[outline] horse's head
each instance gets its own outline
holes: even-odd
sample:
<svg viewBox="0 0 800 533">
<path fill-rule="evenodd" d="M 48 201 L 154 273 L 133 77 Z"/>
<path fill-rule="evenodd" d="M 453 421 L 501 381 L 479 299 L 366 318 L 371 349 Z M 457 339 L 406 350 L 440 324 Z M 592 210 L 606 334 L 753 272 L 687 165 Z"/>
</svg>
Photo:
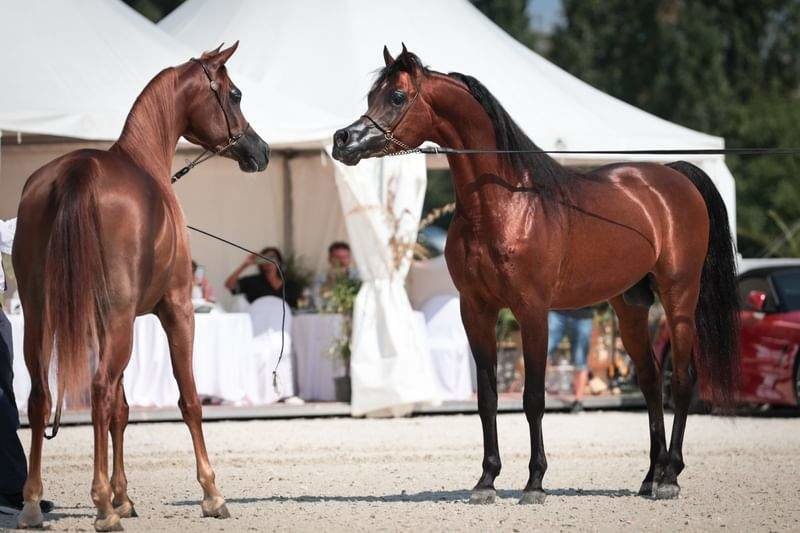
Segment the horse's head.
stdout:
<svg viewBox="0 0 800 533">
<path fill-rule="evenodd" d="M 242 94 L 228 76 L 225 64 L 238 47 L 238 41 L 230 47 L 224 50 L 217 49 L 203 54 L 200 59 L 193 59 L 187 71 L 187 84 L 185 90 L 188 120 L 183 135 L 189 141 L 211 151 L 218 152 L 222 150 L 219 155 L 238 161 L 241 170 L 248 172 L 262 171 L 266 168 L 269 158 L 269 146 L 253 129 L 243 115 L 240 106 Z"/>
<path fill-rule="evenodd" d="M 355 165 L 363 158 L 375 157 L 417 147 L 426 140 L 432 128 L 434 113 L 421 94 L 425 92 L 425 83 L 427 79 L 427 71 L 417 56 L 408 51 L 404 44 L 402 52 L 395 60 L 385 46 L 383 51 L 385 66 L 368 94 L 368 111 L 348 127 L 338 130 L 334 135 L 333 157 L 347 165 Z"/>
</svg>

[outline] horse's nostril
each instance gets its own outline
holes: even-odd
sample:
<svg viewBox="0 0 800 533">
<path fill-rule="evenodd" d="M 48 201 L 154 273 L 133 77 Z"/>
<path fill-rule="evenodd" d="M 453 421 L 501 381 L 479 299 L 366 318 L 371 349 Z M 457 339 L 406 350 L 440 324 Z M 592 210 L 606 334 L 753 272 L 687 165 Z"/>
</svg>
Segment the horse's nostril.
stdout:
<svg viewBox="0 0 800 533">
<path fill-rule="evenodd" d="M 341 129 L 336 132 L 334 136 L 335 144 L 339 147 L 346 145 L 349 137 L 349 135 L 346 129 Z"/>
</svg>

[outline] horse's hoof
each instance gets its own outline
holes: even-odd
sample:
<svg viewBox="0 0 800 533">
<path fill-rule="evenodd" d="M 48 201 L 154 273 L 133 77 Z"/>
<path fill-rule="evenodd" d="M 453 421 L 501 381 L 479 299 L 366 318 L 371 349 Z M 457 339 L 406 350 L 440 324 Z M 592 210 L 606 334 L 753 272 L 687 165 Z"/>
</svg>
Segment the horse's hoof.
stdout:
<svg viewBox="0 0 800 533">
<path fill-rule="evenodd" d="M 215 497 L 208 500 L 204 500 L 201 504 L 204 517 L 211 517 L 221 519 L 226 519 L 231 517 L 223 497 Z"/>
<path fill-rule="evenodd" d="M 476 489 L 471 492 L 469 502 L 471 504 L 481 505 L 488 504 L 494 504 L 496 496 L 496 491 L 493 489 Z"/>
<path fill-rule="evenodd" d="M 641 486 L 638 493 L 641 496 L 655 496 L 655 493 L 659 485 L 655 482 L 649 481 L 644 481 Z"/>
<path fill-rule="evenodd" d="M 134 503 L 129 500 L 115 507 L 115 513 L 121 517 L 119 518 L 134 518 L 138 517 L 133 504 Z"/>
<path fill-rule="evenodd" d="M 676 484 L 659 484 L 656 489 L 654 493 L 655 498 L 660 500 L 663 499 L 675 499 L 679 497 L 680 491 L 680 487 Z"/>
<path fill-rule="evenodd" d="M 23 509 L 20 513 L 17 520 L 17 529 L 37 529 L 43 527 L 44 519 L 38 500 L 35 502 L 25 502 Z"/>
<path fill-rule="evenodd" d="M 108 516 L 104 518 L 96 518 L 94 523 L 95 531 L 101 532 L 118 531 L 123 531 L 120 517 L 117 513 L 113 513 Z"/>
<path fill-rule="evenodd" d="M 532 491 L 524 491 L 519 501 L 519 505 L 542 504 L 545 502 L 546 497 L 546 493 L 542 490 L 534 490 Z"/>
</svg>

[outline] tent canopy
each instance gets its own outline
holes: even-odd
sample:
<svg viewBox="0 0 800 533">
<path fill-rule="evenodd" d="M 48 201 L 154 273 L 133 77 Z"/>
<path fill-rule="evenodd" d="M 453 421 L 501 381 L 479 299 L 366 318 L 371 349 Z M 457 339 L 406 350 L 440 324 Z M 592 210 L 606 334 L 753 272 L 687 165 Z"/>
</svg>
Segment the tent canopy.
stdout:
<svg viewBox="0 0 800 533">
<path fill-rule="evenodd" d="M 4 64 L 5 79 L 14 81 L 0 85 L 0 130 L 95 140 L 113 140 L 118 137 L 130 107 L 147 82 L 164 68 L 182 63 L 220 44 L 212 34 L 199 45 L 190 47 L 182 44 L 120 1 L 86 0 L 79 2 L 55 2 L 44 0 L 0 0 L 0 46 L 10 60 Z M 265 138 L 281 139 L 285 143 L 296 143 L 326 137 L 330 128 L 314 131 L 314 123 L 324 123 L 325 112 L 297 103 L 291 95 L 257 98 L 251 96 L 264 92 L 257 84 L 236 72 L 234 55 L 231 75 L 244 92 L 243 109 Z M 331 127 L 335 120 L 328 116 Z"/>
<path fill-rule="evenodd" d="M 236 65 L 245 74 L 263 84 L 269 95 L 292 95 L 339 118 L 339 127 L 351 122 L 366 110 L 365 96 L 377 69 L 383 65 L 381 50 L 385 43 L 397 55 L 402 41 L 430 67 L 444 72 L 457 71 L 477 77 L 492 91 L 531 138 L 544 149 L 592 149 L 721 148 L 724 140 L 667 122 L 601 92 L 543 59 L 505 33 L 465 0 L 408 0 L 398 9 L 397 3 L 368 0 L 340 0 L 332 3 L 313 0 L 237 0 L 222 2 L 211 0 L 188 0 L 160 23 L 161 28 L 193 47 L 207 46 L 208 41 L 241 41 L 242 45 Z M 316 120 L 315 129 L 324 129 L 324 121 Z"/>
</svg>

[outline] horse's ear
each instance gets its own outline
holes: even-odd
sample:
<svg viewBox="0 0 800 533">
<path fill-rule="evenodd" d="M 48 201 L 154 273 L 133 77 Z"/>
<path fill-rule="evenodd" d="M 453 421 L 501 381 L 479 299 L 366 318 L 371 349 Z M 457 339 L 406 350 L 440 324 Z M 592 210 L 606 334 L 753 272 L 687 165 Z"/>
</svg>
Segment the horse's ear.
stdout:
<svg viewBox="0 0 800 533">
<path fill-rule="evenodd" d="M 402 50 L 401 54 L 397 57 L 396 61 L 400 61 L 403 70 L 411 74 L 414 74 L 418 66 L 418 61 L 412 53 L 408 51 L 405 44 L 403 42 L 402 46 Z"/>
<path fill-rule="evenodd" d="M 233 45 L 226 49 L 220 51 L 215 55 L 208 59 L 208 64 L 211 69 L 217 69 L 224 65 L 234 53 L 237 50 L 239 43 L 238 39 Z"/>
<path fill-rule="evenodd" d="M 201 56 L 202 61 L 203 60 L 208 60 L 219 53 L 220 50 L 224 44 L 224 42 L 223 41 L 216 49 L 209 51 L 204 52 Z"/>
<path fill-rule="evenodd" d="M 394 63 L 395 59 L 394 59 L 389 51 L 388 47 L 385 45 L 383 49 L 383 55 L 385 62 L 385 66 L 389 66 Z"/>
</svg>

